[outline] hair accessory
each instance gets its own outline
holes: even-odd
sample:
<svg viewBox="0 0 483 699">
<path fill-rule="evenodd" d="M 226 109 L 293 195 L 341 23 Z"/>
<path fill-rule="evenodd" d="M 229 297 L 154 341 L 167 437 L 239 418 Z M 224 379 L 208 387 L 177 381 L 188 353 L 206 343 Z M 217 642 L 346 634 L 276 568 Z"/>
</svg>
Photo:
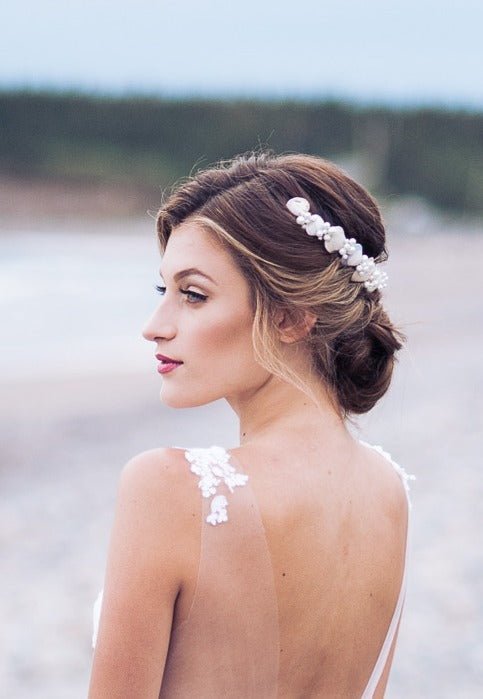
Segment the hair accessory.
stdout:
<svg viewBox="0 0 483 699">
<path fill-rule="evenodd" d="M 355 282 L 362 282 L 367 290 L 371 292 L 385 288 L 387 284 L 388 274 L 377 269 L 374 258 L 363 254 L 362 246 L 353 238 L 346 238 L 343 228 L 339 226 L 332 226 L 319 215 L 310 213 L 310 204 L 305 198 L 295 197 L 287 201 L 286 205 L 289 210 L 296 217 L 296 222 L 305 229 L 308 235 L 316 237 L 320 240 L 324 240 L 326 250 L 330 253 L 337 251 L 342 256 L 341 265 L 346 266 L 356 267 L 350 279 Z"/>
</svg>

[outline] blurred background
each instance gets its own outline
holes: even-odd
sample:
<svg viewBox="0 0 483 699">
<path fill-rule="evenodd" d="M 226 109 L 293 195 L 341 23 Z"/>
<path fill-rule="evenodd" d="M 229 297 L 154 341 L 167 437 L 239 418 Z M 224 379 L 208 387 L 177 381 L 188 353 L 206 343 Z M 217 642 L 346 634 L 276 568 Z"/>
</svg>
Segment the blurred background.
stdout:
<svg viewBox="0 0 483 699">
<path fill-rule="evenodd" d="M 352 429 L 366 440 L 381 444 L 417 478 L 413 486 L 413 538 L 409 586 L 397 653 L 387 695 L 394 698 L 479 698 L 483 684 L 483 557 L 481 543 L 483 380 L 481 350 L 483 339 L 483 45 L 483 5 L 478 1 L 423 0 L 255 1 L 62 0 L 5 2 L 0 11 L 0 480 L 1 594 L 0 683 L 4 697 L 75 698 L 86 696 L 91 657 L 91 607 L 102 582 L 118 477 L 123 464 L 137 452 L 157 446 L 233 446 L 239 443 L 236 418 L 222 401 L 187 411 L 162 406 L 151 348 L 139 335 L 156 302 L 154 289 L 159 261 L 152 216 L 172 184 L 218 159 L 265 146 L 279 152 L 301 151 L 329 157 L 369 188 L 379 199 L 387 226 L 390 284 L 385 295 L 387 308 L 409 337 L 388 396 Z"/>
</svg>

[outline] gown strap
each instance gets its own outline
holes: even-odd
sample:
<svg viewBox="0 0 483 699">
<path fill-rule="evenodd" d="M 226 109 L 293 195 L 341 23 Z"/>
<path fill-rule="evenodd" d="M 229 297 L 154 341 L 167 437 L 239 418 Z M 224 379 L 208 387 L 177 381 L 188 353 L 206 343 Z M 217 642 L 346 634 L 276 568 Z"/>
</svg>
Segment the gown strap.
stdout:
<svg viewBox="0 0 483 699">
<path fill-rule="evenodd" d="M 410 514 L 411 504 L 409 494 L 409 481 L 415 479 L 415 476 L 409 474 L 398 464 L 391 458 L 390 454 L 377 445 L 372 445 L 362 440 L 358 440 L 361 444 L 370 448 L 376 451 L 389 461 L 400 477 L 403 484 L 408 505 L 408 513 L 406 537 L 404 569 L 399 595 L 393 615 L 384 641 L 370 677 L 363 693 L 360 699 L 372 699 L 385 668 L 397 630 L 401 616 L 404 603 L 407 580 L 407 567 L 409 555 L 410 527 Z"/>
</svg>

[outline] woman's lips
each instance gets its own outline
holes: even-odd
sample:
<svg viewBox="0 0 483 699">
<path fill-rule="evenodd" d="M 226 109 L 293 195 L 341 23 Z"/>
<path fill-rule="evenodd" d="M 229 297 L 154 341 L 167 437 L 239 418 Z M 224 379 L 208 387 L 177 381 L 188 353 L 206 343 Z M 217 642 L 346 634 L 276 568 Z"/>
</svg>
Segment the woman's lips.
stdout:
<svg viewBox="0 0 483 699">
<path fill-rule="evenodd" d="M 176 363 L 160 362 L 158 365 L 157 369 L 158 373 L 163 374 L 167 373 L 173 370 L 182 364 L 183 363 Z"/>
<path fill-rule="evenodd" d="M 157 369 L 158 373 L 163 374 L 167 373 L 173 370 L 181 364 L 184 363 L 174 359 L 161 354 L 155 354 L 156 358 L 159 362 Z"/>
</svg>

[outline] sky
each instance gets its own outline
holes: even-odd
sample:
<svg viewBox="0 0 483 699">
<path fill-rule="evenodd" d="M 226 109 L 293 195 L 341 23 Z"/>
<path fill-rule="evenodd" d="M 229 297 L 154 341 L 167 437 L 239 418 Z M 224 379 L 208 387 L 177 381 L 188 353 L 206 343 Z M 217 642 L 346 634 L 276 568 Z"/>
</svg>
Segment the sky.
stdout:
<svg viewBox="0 0 483 699">
<path fill-rule="evenodd" d="M 281 0 L 67 0 L 22 0 L 2 3 L 0 11 L 0 88 L 18 87 L 68 89 L 115 94 L 142 93 L 171 96 L 228 96 L 282 98 L 339 98 L 366 103 L 425 104 L 483 109 L 483 0 Z"/>
</svg>

